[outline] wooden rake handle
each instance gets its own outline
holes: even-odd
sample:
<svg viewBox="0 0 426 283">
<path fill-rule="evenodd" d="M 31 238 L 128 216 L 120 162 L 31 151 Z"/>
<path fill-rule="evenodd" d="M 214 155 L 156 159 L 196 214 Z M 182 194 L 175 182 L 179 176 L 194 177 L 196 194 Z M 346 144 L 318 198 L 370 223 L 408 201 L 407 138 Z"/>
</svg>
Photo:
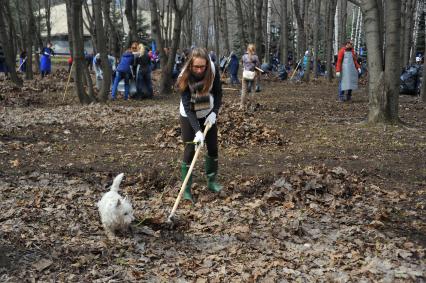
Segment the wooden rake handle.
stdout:
<svg viewBox="0 0 426 283">
<path fill-rule="evenodd" d="M 199 154 L 201 151 L 202 147 L 200 146 L 199 145 L 195 153 L 189 169 L 187 173 L 178 195 L 175 201 L 174 205 L 170 214 L 167 220 L 170 222 L 176 211 L 186 186 L 189 180 Z M 212 126 L 209 122 L 205 127 L 203 134 L 205 138 L 207 133 Z"/>
</svg>

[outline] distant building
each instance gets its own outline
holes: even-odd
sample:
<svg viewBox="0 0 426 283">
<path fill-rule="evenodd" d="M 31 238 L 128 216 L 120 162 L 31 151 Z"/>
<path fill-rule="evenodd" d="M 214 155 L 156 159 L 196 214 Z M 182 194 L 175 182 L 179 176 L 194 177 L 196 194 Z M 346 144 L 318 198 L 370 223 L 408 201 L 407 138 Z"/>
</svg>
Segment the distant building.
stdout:
<svg viewBox="0 0 426 283">
<path fill-rule="evenodd" d="M 61 5 L 51 6 L 51 41 L 53 45 L 53 48 L 56 54 L 69 55 L 70 53 L 68 37 L 67 15 L 66 10 L 66 4 L 59 4 Z M 85 50 L 89 53 L 93 53 L 93 47 L 90 33 L 88 29 L 83 24 L 84 46 Z M 143 15 L 141 16 L 149 22 L 150 20 L 150 13 L 146 11 L 138 11 Z M 127 34 L 129 28 L 127 22 L 126 17 L 123 18 L 124 24 L 124 30 Z M 88 20 L 85 11 L 83 11 L 83 19 L 87 24 Z M 45 39 L 47 36 L 47 31 L 43 31 L 41 35 Z M 91 6 L 90 0 L 89 3 L 89 10 L 92 11 Z M 45 13 L 43 8 L 41 11 L 42 16 Z M 150 35 L 150 29 L 148 32 Z"/>
</svg>

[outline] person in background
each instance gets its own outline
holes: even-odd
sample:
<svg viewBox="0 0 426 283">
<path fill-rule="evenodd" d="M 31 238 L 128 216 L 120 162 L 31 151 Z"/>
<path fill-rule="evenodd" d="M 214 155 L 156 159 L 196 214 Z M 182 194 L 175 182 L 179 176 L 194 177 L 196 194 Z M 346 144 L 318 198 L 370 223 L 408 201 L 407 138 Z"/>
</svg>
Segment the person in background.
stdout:
<svg viewBox="0 0 426 283">
<path fill-rule="evenodd" d="M 247 92 L 251 92 L 251 88 L 253 83 L 257 84 L 256 85 L 256 92 L 260 91 L 260 88 L 258 84 L 258 79 L 259 75 L 257 71 L 255 69 L 256 67 L 260 67 L 260 62 L 258 57 L 256 54 L 256 49 L 254 44 L 249 44 L 246 53 L 242 56 L 243 69 L 248 71 L 255 72 L 257 73 L 256 74 L 253 80 L 248 80 L 243 77 L 242 80 L 241 104 L 242 109 L 246 107 L 247 99 Z"/>
<path fill-rule="evenodd" d="M 186 176 L 195 153 L 195 147 L 194 143 L 201 147 L 206 141 L 207 147 L 207 154 L 205 157 L 205 167 L 207 178 L 207 188 L 213 192 L 219 192 L 222 188 L 216 181 L 218 170 L 218 132 L 216 120 L 221 106 L 222 98 L 222 89 L 219 71 L 211 61 L 209 55 L 205 49 L 199 48 L 194 48 L 177 80 L 177 87 L 178 91 L 181 95 L 180 108 L 180 119 L 182 138 L 185 146 L 181 171 L 182 181 Z M 193 201 L 191 190 L 192 176 L 191 176 L 183 194 L 183 198 L 187 200 Z M 203 130 L 209 122 L 212 126 L 204 137 Z"/>
<path fill-rule="evenodd" d="M 231 52 L 230 60 L 229 64 L 230 82 L 232 84 L 238 84 L 240 83 L 238 77 L 239 63 L 237 55 L 233 52 Z"/>
<path fill-rule="evenodd" d="M 72 72 L 71 71 L 72 66 L 73 62 L 73 58 L 70 54 L 70 56 L 67 60 L 68 66 L 68 73 Z"/>
<path fill-rule="evenodd" d="M 358 89 L 358 82 L 359 74 L 361 74 L 361 70 L 360 66 L 357 61 L 357 57 L 355 53 L 353 48 L 353 44 L 351 40 L 347 40 L 344 46 L 339 50 L 337 58 L 336 69 L 336 77 L 340 78 L 339 82 L 339 86 L 338 95 L 339 102 L 349 101 L 351 100 L 352 90 Z M 344 96 L 344 91 L 347 91 L 346 98 Z"/>
<path fill-rule="evenodd" d="M 103 70 L 102 72 L 100 53 L 98 53 L 94 56 L 93 61 L 93 66 L 95 71 L 96 77 L 96 87 L 98 90 L 101 89 L 103 81 Z M 115 72 L 116 66 L 115 68 L 116 62 L 116 61 L 114 57 L 110 55 L 107 55 L 108 59 L 108 66 L 110 67 L 112 76 L 112 81 L 111 79 L 112 82 L 114 77 L 113 75 Z"/>
<path fill-rule="evenodd" d="M 20 54 L 19 68 L 18 71 L 23 73 L 26 72 L 27 66 L 27 61 L 26 63 L 27 58 L 27 54 L 25 50 L 22 50 L 22 52 Z"/>
<path fill-rule="evenodd" d="M 5 78 L 8 78 L 8 73 L 9 71 L 6 62 L 6 60 L 4 52 L 2 46 L 0 46 L 0 73 L 4 73 L 5 74 Z"/>
<path fill-rule="evenodd" d="M 129 96 L 130 88 L 130 80 L 132 76 L 132 67 L 134 63 L 134 55 L 132 52 L 132 46 L 129 46 L 128 48 L 122 55 L 116 69 L 116 73 L 112 89 L 112 100 L 116 100 L 116 95 L 119 82 L 123 79 L 124 79 L 125 85 L 125 95 L 124 100 L 128 100 Z"/>
<path fill-rule="evenodd" d="M 53 50 L 52 48 L 52 44 L 49 42 L 46 47 L 43 48 L 41 52 L 40 67 L 41 74 L 42 78 L 51 73 L 51 56 L 53 56 L 55 55 Z"/>
<path fill-rule="evenodd" d="M 138 49 L 138 55 L 135 60 L 135 63 L 137 67 L 136 81 L 136 85 L 137 95 L 141 98 L 153 98 L 153 91 L 151 75 L 152 70 L 151 69 L 151 62 L 148 53 L 143 44 L 139 44 Z"/>
</svg>

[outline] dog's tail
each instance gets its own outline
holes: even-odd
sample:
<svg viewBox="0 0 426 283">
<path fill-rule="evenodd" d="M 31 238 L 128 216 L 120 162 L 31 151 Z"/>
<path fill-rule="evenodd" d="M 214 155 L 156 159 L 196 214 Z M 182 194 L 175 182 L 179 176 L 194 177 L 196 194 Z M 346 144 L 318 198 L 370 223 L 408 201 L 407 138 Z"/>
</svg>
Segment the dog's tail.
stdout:
<svg viewBox="0 0 426 283">
<path fill-rule="evenodd" d="M 118 175 L 114 178 L 113 183 L 111 187 L 111 191 L 113 191 L 118 192 L 119 188 L 119 186 L 123 178 L 124 174 L 125 173 L 122 173 Z"/>
</svg>

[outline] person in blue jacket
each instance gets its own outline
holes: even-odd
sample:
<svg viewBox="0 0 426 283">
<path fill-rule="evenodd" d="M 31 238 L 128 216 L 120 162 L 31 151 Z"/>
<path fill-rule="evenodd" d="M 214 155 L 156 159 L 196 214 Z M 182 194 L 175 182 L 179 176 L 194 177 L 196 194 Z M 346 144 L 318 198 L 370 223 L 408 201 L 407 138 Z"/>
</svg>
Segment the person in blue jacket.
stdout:
<svg viewBox="0 0 426 283">
<path fill-rule="evenodd" d="M 124 100 L 128 100 L 130 89 L 130 80 L 132 76 L 132 67 L 134 63 L 134 55 L 132 52 L 131 46 L 129 46 L 129 47 L 122 55 L 116 69 L 116 75 L 114 81 L 114 83 L 112 89 L 112 100 L 116 100 L 116 95 L 119 82 L 123 79 L 124 79 L 125 83 L 125 95 Z"/>
<path fill-rule="evenodd" d="M 238 58 L 236 54 L 232 52 L 229 64 L 230 79 L 230 83 L 233 84 L 239 84 L 238 75 L 239 63 Z"/>
<path fill-rule="evenodd" d="M 40 67 L 42 78 L 48 74 L 52 73 L 51 72 L 51 56 L 54 56 L 54 52 L 52 48 L 52 44 L 49 42 L 46 47 L 43 48 L 41 52 Z"/>
</svg>

